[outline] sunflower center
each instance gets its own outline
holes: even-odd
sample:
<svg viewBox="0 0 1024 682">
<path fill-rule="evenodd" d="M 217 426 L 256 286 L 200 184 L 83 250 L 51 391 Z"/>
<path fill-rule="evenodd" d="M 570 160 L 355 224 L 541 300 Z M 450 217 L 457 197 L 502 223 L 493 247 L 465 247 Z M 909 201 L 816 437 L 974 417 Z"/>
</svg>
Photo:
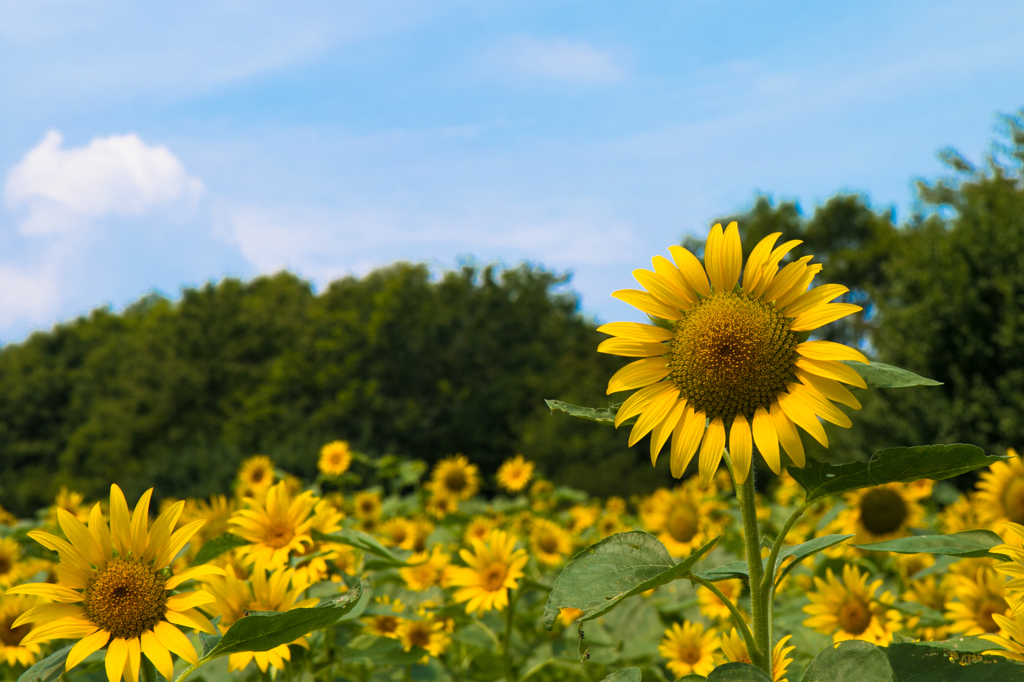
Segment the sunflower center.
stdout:
<svg viewBox="0 0 1024 682">
<path fill-rule="evenodd" d="M 1007 607 L 1006 600 L 999 598 L 984 601 L 978 608 L 977 613 L 977 623 L 988 633 L 994 633 L 1000 630 L 1000 627 L 993 618 L 993 614 L 1005 614 Z"/>
<path fill-rule="evenodd" d="M 88 619 L 117 638 L 134 638 L 153 628 L 163 617 L 167 610 L 166 578 L 156 573 L 146 564 L 135 559 L 118 557 L 110 561 L 92 579 L 86 587 L 83 596 L 83 608 Z"/>
<path fill-rule="evenodd" d="M 671 512 L 666 525 L 666 529 L 673 539 L 681 543 L 685 543 L 691 541 L 698 531 L 698 521 L 696 513 L 692 509 L 685 507 L 677 507 Z"/>
<path fill-rule="evenodd" d="M 256 468 L 251 472 L 250 476 L 250 480 L 252 484 L 257 485 L 263 481 L 266 475 L 266 471 L 261 468 Z"/>
<path fill-rule="evenodd" d="M 381 635 L 385 636 L 395 632 L 398 626 L 398 621 L 397 617 L 385 615 L 383 616 L 378 616 L 374 622 L 374 629 Z"/>
<path fill-rule="evenodd" d="M 872 616 L 868 604 L 857 598 L 851 597 L 846 600 L 840 609 L 838 618 L 840 626 L 845 632 L 854 635 L 859 635 L 867 629 L 871 621 Z"/>
<path fill-rule="evenodd" d="M 11 616 L 0 619 L 0 643 L 10 647 L 17 647 L 32 628 L 31 624 L 22 625 L 16 628 L 12 628 L 11 625 L 20 614 L 12 614 Z"/>
<path fill-rule="evenodd" d="M 542 536 L 538 544 L 543 551 L 548 554 L 557 553 L 558 547 L 558 539 L 552 534 L 549 533 Z"/>
<path fill-rule="evenodd" d="M 0 575 L 4 575 L 8 573 L 13 567 L 13 563 L 9 557 L 0 553 Z"/>
<path fill-rule="evenodd" d="M 1024 480 L 1018 479 L 1014 479 L 1007 484 L 1003 492 L 1002 501 L 1006 517 L 1012 522 L 1020 524 L 1024 524 Z"/>
<path fill-rule="evenodd" d="M 465 472 L 461 469 L 453 469 L 446 473 L 444 480 L 445 482 L 445 487 L 453 493 L 458 493 L 464 490 L 467 485 L 467 478 Z"/>
<path fill-rule="evenodd" d="M 702 652 L 699 648 L 691 646 L 683 646 L 678 651 L 679 659 L 683 662 L 691 666 L 693 666 L 701 660 Z"/>
<path fill-rule="evenodd" d="M 408 639 L 412 644 L 421 648 L 426 649 L 430 646 L 431 632 L 422 624 L 415 624 L 408 632 Z"/>
<path fill-rule="evenodd" d="M 504 563 L 494 563 L 487 567 L 480 575 L 480 582 L 483 588 L 488 591 L 496 591 L 503 588 L 507 574 L 507 568 Z"/>
<path fill-rule="evenodd" d="M 894 532 L 902 526 L 908 515 L 907 505 L 901 495 L 896 491 L 885 488 L 875 488 L 863 496 L 860 505 L 860 518 L 865 528 L 874 535 L 884 535 Z"/>
<path fill-rule="evenodd" d="M 768 408 L 786 388 L 786 383 L 793 380 L 798 336 L 789 330 L 790 322 L 773 305 L 744 293 L 725 292 L 702 299 L 677 323 L 669 354 L 670 378 L 693 407 L 712 419 L 719 417 L 727 420 L 739 414 L 750 418 L 759 407 Z"/>
</svg>

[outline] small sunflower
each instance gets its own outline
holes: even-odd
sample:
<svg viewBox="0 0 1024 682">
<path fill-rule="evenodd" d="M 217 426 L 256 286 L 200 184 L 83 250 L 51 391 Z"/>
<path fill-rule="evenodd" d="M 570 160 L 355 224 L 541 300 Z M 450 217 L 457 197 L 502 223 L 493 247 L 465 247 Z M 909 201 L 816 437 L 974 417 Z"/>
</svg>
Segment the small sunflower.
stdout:
<svg viewBox="0 0 1024 682">
<path fill-rule="evenodd" d="M 430 553 L 425 552 L 415 553 L 407 559 L 408 566 L 399 569 L 399 574 L 405 583 L 407 588 L 413 591 L 423 591 L 445 582 L 451 556 L 443 551 L 441 544 L 435 544 Z"/>
<path fill-rule="evenodd" d="M 315 496 L 307 491 L 292 499 L 284 482 L 279 482 L 267 491 L 265 504 L 253 498 L 246 498 L 246 508 L 238 511 L 230 518 L 229 524 L 234 532 L 252 544 L 239 548 L 247 564 L 258 563 L 272 569 L 284 564 L 292 552 L 303 553 L 313 542 L 310 532 L 312 525 L 311 513 L 316 503 Z"/>
<path fill-rule="evenodd" d="M 549 520 L 538 518 L 533 523 L 530 533 L 530 540 L 532 552 L 540 563 L 550 566 L 556 566 L 561 564 L 572 550 L 573 543 L 571 534 L 557 524 Z"/>
<path fill-rule="evenodd" d="M 618 533 L 630 530 L 630 528 L 624 523 L 619 515 L 614 513 L 606 512 L 601 515 L 598 520 L 596 525 L 599 537 L 605 538 Z"/>
<path fill-rule="evenodd" d="M 471 499 L 478 491 L 480 482 L 477 466 L 469 463 L 468 458 L 461 454 L 443 459 L 435 467 L 427 486 L 437 497 L 450 498 L 459 501 Z"/>
<path fill-rule="evenodd" d="M 405 651 L 411 651 L 414 646 L 422 649 L 435 658 L 442 656 L 450 642 L 451 638 L 445 631 L 445 622 L 441 620 L 427 619 L 419 620 L 403 619 L 399 619 L 396 634 Z"/>
<path fill-rule="evenodd" d="M 737 662 L 752 665 L 746 645 L 737 630 L 733 628 L 731 632 L 723 633 L 720 643 L 720 648 L 724 656 L 719 665 L 728 662 Z M 794 659 L 788 657 L 789 653 L 794 650 L 794 646 L 785 646 L 791 637 L 787 635 L 780 639 L 773 649 L 772 656 L 772 682 L 788 682 L 785 676 L 786 671 Z"/>
<path fill-rule="evenodd" d="M 0 507 L 0 526 L 7 526 L 9 527 L 15 525 L 18 521 L 16 517 L 5 509 L 2 504 Z"/>
<path fill-rule="evenodd" d="M 162 513 L 150 527 L 148 513 L 152 489 L 143 494 L 131 515 L 121 489 L 113 484 L 110 497 L 110 524 L 105 523 L 99 503 L 92 508 L 86 525 L 64 509 L 58 510 L 58 522 L 68 541 L 42 531 L 30 531 L 29 536 L 61 556 L 57 571 L 61 584 L 27 583 L 8 590 L 5 596 L 17 594 L 40 596 L 56 603 L 34 606 L 12 623 L 14 628 L 30 623 L 38 623 L 21 641 L 22 646 L 55 639 L 79 640 L 67 657 L 65 670 L 70 670 L 94 652 L 107 647 L 104 657 L 109 682 L 138 679 L 142 653 L 166 679 L 172 679 L 172 652 L 193 664 L 199 663 L 195 649 L 177 625 L 214 634 L 212 624 L 194 608 L 214 600 L 205 591 L 170 592 L 189 580 L 223 572 L 218 568 L 204 564 L 173 574 L 171 561 L 203 524 L 198 520 L 172 532 L 185 504 L 180 501 Z"/>
<path fill-rule="evenodd" d="M 318 463 L 318 467 L 321 473 L 334 477 L 340 476 L 348 470 L 351 464 L 352 456 L 348 442 L 336 440 L 325 445 L 321 448 Z"/>
<path fill-rule="evenodd" d="M 608 323 L 597 330 L 614 337 L 599 344 L 599 352 L 641 359 L 627 365 L 610 378 L 607 394 L 638 389 L 617 411 L 615 425 L 637 416 L 628 441 L 631 446 L 650 433 L 652 464 L 671 435 L 671 473 L 680 478 L 700 446 L 699 467 L 701 487 L 707 487 L 717 470 L 728 438 L 737 482 L 746 481 L 755 444 L 772 471 L 780 473 L 779 444 L 798 468 L 805 464 L 805 454 L 796 425 L 827 447 L 829 442 L 818 417 L 847 428 L 853 423 L 833 402 L 859 409 L 861 404 L 840 382 L 866 389 L 865 381 L 841 360 L 868 362 L 863 353 L 830 341 L 802 341 L 802 335 L 862 309 L 857 305 L 829 302 L 848 291 L 847 287 L 830 284 L 807 290 L 822 266 L 809 264 L 811 256 L 802 257 L 779 269 L 782 258 L 800 242 L 791 241 L 772 249 L 781 232 L 766 237 L 752 250 L 741 280 L 742 247 L 736 222 L 724 231 L 716 224 L 707 238 L 703 267 L 692 253 L 678 246 L 669 247 L 676 264 L 658 255 L 653 260 L 654 271 L 639 269 L 632 273 L 646 290 L 620 290 L 612 295 L 669 324 L 665 327 L 627 322 Z"/>
<path fill-rule="evenodd" d="M 463 539 L 466 544 L 470 544 L 473 539 L 484 540 L 496 526 L 495 522 L 490 518 L 483 516 L 477 516 L 472 518 L 467 525 L 463 534 Z"/>
<path fill-rule="evenodd" d="M 575 534 L 579 534 L 594 526 L 601 512 L 600 506 L 592 505 L 575 505 L 568 510 L 570 519 L 565 528 Z"/>
<path fill-rule="evenodd" d="M 363 491 L 356 495 L 353 502 L 354 514 L 360 521 L 367 522 L 374 522 L 381 518 L 382 508 L 381 496 L 379 492 Z"/>
<path fill-rule="evenodd" d="M 705 631 L 702 624 L 685 621 L 682 625 L 674 623 L 671 629 L 667 629 L 658 649 L 662 657 L 668 660 L 668 667 L 675 676 L 680 677 L 692 674 L 708 675 L 715 667 L 713 654 L 720 647 L 716 638 L 716 632 L 713 628 Z"/>
<path fill-rule="evenodd" d="M 731 617 L 731 612 L 726 604 L 709 589 L 702 588 L 697 590 L 697 598 L 701 614 L 713 621 L 728 621 Z M 743 581 L 739 579 L 716 581 L 716 586 L 730 602 L 735 604 L 742 593 L 744 585 Z"/>
<path fill-rule="evenodd" d="M 294 569 L 278 568 L 269 576 L 261 566 L 256 565 L 248 582 L 231 576 L 206 578 L 206 588 L 215 600 L 202 608 L 214 616 L 220 616 L 219 628 L 226 633 L 238 619 L 244 617 L 247 611 L 272 611 L 283 612 L 298 608 L 305 608 L 317 605 L 317 599 L 298 600 L 301 594 L 309 585 L 294 581 Z M 284 660 L 290 660 L 289 645 L 284 644 L 268 651 L 235 653 L 229 656 L 228 671 L 232 672 L 242 670 L 254 659 L 260 670 L 266 674 L 270 665 L 279 671 L 284 669 Z M 290 643 L 308 647 L 305 637 L 301 637 Z"/>
<path fill-rule="evenodd" d="M 617 496 L 613 496 L 606 499 L 605 508 L 609 514 L 624 515 L 627 511 L 626 501 L 622 498 Z"/>
<path fill-rule="evenodd" d="M 948 602 L 946 616 L 951 621 L 950 632 L 965 635 L 991 634 L 1000 632 L 1000 626 L 993 616 L 997 615 L 1010 616 L 1010 609 L 1007 599 L 1006 581 L 991 567 L 981 566 L 972 577 L 953 574 L 948 575 L 952 595 L 955 601 Z"/>
<path fill-rule="evenodd" d="M 929 575 L 917 580 L 911 580 L 907 589 L 903 595 L 903 601 L 918 603 L 943 614 L 947 609 L 950 592 L 949 581 L 944 581 L 933 575 Z M 915 631 L 923 641 L 941 641 L 947 639 L 950 630 L 946 625 L 934 626 L 919 626 L 920 618 L 910 617 L 907 621 L 906 626 L 908 630 Z"/>
<path fill-rule="evenodd" d="M 24 565 L 21 561 L 22 551 L 21 545 L 12 538 L 0 538 L 0 594 L 2 594 L 2 589 L 26 578 L 24 574 Z"/>
<path fill-rule="evenodd" d="M 977 499 L 978 512 L 984 522 L 1002 536 L 1005 522 L 1024 524 L 1024 463 L 1012 447 L 1007 453 L 1012 459 L 993 463 L 988 470 L 982 473 L 978 485 Z"/>
<path fill-rule="evenodd" d="M 962 495 L 954 502 L 943 508 L 938 515 L 938 526 L 940 531 L 945 534 L 950 534 L 963 531 L 982 528 L 987 524 L 981 520 L 979 513 L 979 505 L 977 499 L 977 492 L 971 492 L 966 495 Z"/>
<path fill-rule="evenodd" d="M 834 643 L 856 639 L 870 642 L 879 646 L 886 646 L 892 641 L 893 633 L 899 630 L 902 624 L 899 612 L 891 608 L 894 598 L 888 591 L 876 599 L 875 595 L 882 583 L 882 579 L 867 585 L 868 574 L 862 574 L 855 566 L 848 564 L 843 567 L 843 580 L 837 579 L 831 569 L 827 569 L 826 580 L 814 577 L 816 591 L 807 594 L 812 603 L 803 607 L 803 611 L 811 616 L 803 624 L 827 635 L 832 635 Z"/>
<path fill-rule="evenodd" d="M 256 455 L 245 460 L 240 467 L 237 478 L 240 488 L 247 491 L 264 492 L 274 484 L 275 474 L 274 464 L 268 456 L 262 455 Z"/>
<path fill-rule="evenodd" d="M 931 486 L 913 486 L 901 483 L 886 483 L 848 493 L 844 496 L 847 508 L 840 512 L 834 524 L 837 533 L 856 534 L 850 544 L 864 544 L 904 537 L 911 534 L 911 529 L 919 527 L 925 522 L 926 511 L 919 501 L 931 495 Z"/>
<path fill-rule="evenodd" d="M 698 489 L 696 479 L 691 479 L 671 491 L 661 489 L 653 495 L 651 503 L 641 510 L 642 519 L 646 530 L 655 534 L 672 556 L 678 557 L 685 556 L 700 547 L 717 534 L 721 526 L 714 516 L 723 506 L 708 495 L 702 495 Z"/>
<path fill-rule="evenodd" d="M 461 588 L 454 593 L 454 601 L 467 602 L 466 613 L 476 612 L 480 616 L 493 609 L 502 610 L 508 605 L 508 590 L 518 588 L 518 581 L 523 575 L 523 568 L 529 559 L 524 549 L 515 549 L 516 538 L 500 530 L 493 530 L 486 541 L 472 540 L 472 552 L 465 549 L 460 550 L 460 556 L 468 566 L 467 568 L 456 567 L 451 570 L 450 584 Z"/>
<path fill-rule="evenodd" d="M 524 489 L 531 478 L 534 470 L 534 463 L 525 460 L 523 456 L 520 454 L 504 462 L 499 469 L 497 473 L 497 481 L 500 486 L 506 490 L 513 493 L 518 492 Z"/>
<path fill-rule="evenodd" d="M 190 511 L 186 505 L 186 511 L 182 517 L 189 516 L 189 520 L 202 519 L 205 523 L 193 541 L 193 550 L 197 550 L 204 543 L 222 534 L 228 530 L 228 523 L 231 516 L 237 509 L 237 501 L 224 495 L 214 495 L 208 500 L 197 500 Z M 179 525 L 186 521 L 179 520 Z"/>
<path fill-rule="evenodd" d="M 394 639 L 398 638 L 397 630 L 401 619 L 397 616 L 386 614 L 370 616 L 362 619 L 366 632 L 379 637 L 384 637 Z"/>
<path fill-rule="evenodd" d="M 412 532 L 412 524 L 408 519 L 401 517 L 395 517 L 384 522 L 377 527 L 376 532 L 378 536 L 385 545 L 392 546 L 400 546 L 407 541 Z"/>
<path fill-rule="evenodd" d="M 78 492 L 71 490 L 66 486 L 61 486 L 55 498 L 54 504 L 49 508 L 47 516 L 47 524 L 53 526 L 58 525 L 57 510 L 62 509 L 72 514 L 80 521 L 84 522 L 88 519 L 89 507 L 84 502 L 84 495 Z"/>
<path fill-rule="evenodd" d="M 435 529 L 435 525 L 426 518 L 418 517 L 410 520 L 410 533 L 403 543 L 401 544 L 401 548 L 415 552 L 421 552 L 425 550 L 427 546 L 427 541 Z"/>
<path fill-rule="evenodd" d="M 33 628 L 33 624 L 24 624 L 17 627 L 12 626 L 21 616 L 40 603 L 36 597 L 12 595 L 0 597 L 0 663 L 6 662 L 11 667 L 18 665 L 27 667 L 31 665 L 40 657 L 41 649 L 38 643 L 23 644 L 23 641 Z"/>
</svg>

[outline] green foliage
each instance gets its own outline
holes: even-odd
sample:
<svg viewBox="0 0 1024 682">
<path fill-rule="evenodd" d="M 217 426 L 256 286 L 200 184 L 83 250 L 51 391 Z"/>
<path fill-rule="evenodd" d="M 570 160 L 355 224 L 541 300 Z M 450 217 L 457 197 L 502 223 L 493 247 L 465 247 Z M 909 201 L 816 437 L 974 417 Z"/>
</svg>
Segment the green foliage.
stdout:
<svg viewBox="0 0 1024 682">
<path fill-rule="evenodd" d="M 639 668 L 632 667 L 616 671 L 610 674 L 604 678 L 603 682 L 641 682 L 642 678 L 641 672 Z"/>
<path fill-rule="evenodd" d="M 203 544 L 196 556 L 194 563 L 198 565 L 206 563 L 231 550 L 249 544 L 247 540 L 231 533 L 224 533 L 215 537 Z"/>
<path fill-rule="evenodd" d="M 372 536 L 357 529 L 349 528 L 326 534 L 313 528 L 312 534 L 314 539 L 321 542 L 334 542 L 354 547 L 382 559 L 385 565 L 396 566 L 406 566 L 405 560 L 386 547 L 378 540 Z"/>
<path fill-rule="evenodd" d="M 770 677 L 764 672 L 755 666 L 744 663 L 731 662 L 717 667 L 707 676 L 707 682 L 772 682 Z"/>
<path fill-rule="evenodd" d="M 928 535 L 912 536 L 856 546 L 862 549 L 874 551 L 886 551 L 900 553 L 927 553 L 970 558 L 974 557 L 1003 558 L 998 554 L 992 554 L 989 550 L 998 545 L 1003 544 L 1003 540 L 990 530 L 971 530 L 945 535 Z"/>
<path fill-rule="evenodd" d="M 891 665 L 883 650 L 868 642 L 853 640 L 839 643 L 835 648 L 827 647 L 814 657 L 804 676 L 805 682 L 847 682 L 854 679 L 860 682 L 901 682 L 894 674 Z"/>
<path fill-rule="evenodd" d="M 916 386 L 938 386 L 942 383 L 919 376 L 907 370 L 880 362 L 873 362 L 868 365 L 860 362 L 850 361 L 843 362 L 855 370 L 865 381 L 869 389 L 880 388 L 902 388 Z"/>
<path fill-rule="evenodd" d="M 18 678 L 17 682 L 51 682 L 58 679 L 65 671 L 66 660 L 74 645 L 70 645 L 56 651 L 30 667 Z"/>
</svg>

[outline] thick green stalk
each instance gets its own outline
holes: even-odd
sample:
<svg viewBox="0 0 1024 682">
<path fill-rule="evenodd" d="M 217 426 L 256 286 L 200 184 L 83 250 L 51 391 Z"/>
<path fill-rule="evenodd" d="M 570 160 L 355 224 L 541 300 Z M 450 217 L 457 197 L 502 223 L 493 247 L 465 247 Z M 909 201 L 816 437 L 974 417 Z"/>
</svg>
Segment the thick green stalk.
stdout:
<svg viewBox="0 0 1024 682">
<path fill-rule="evenodd" d="M 740 507 L 744 534 L 744 542 L 747 560 L 751 595 L 751 614 L 755 647 L 748 642 L 748 650 L 752 663 L 771 676 L 771 615 L 769 605 L 770 590 L 765 590 L 763 583 L 763 570 L 755 500 L 754 471 L 752 467 L 743 483 L 735 486 Z"/>
</svg>

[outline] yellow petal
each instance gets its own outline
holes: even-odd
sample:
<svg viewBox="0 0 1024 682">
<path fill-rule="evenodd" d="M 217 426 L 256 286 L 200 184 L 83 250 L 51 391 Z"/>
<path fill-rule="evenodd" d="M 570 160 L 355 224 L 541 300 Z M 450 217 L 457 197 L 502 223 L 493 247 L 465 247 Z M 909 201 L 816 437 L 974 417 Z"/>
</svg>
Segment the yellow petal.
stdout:
<svg viewBox="0 0 1024 682">
<path fill-rule="evenodd" d="M 765 264 L 774 244 L 782 233 L 780 232 L 775 232 L 762 239 L 754 248 L 751 252 L 745 267 L 743 275 L 743 290 L 749 292 L 753 290 L 759 282 L 762 275 L 762 270 Z"/>
<path fill-rule="evenodd" d="M 6 591 L 5 595 L 12 595 L 17 594 L 41 596 L 52 601 L 73 604 L 82 600 L 82 593 L 62 586 L 45 583 L 25 583 L 9 589 Z"/>
<path fill-rule="evenodd" d="M 171 611 L 184 611 L 200 605 L 208 604 L 216 601 L 213 596 L 206 592 L 201 590 L 181 593 L 169 597 L 166 602 L 167 609 Z"/>
<path fill-rule="evenodd" d="M 180 501 L 173 504 L 160 514 L 150 529 L 147 540 L 147 548 L 144 555 L 144 560 L 148 562 L 154 558 L 160 548 L 168 542 L 171 534 L 185 506 L 185 501 Z"/>
<path fill-rule="evenodd" d="M 670 350 L 664 343 L 640 342 L 628 339 L 616 338 L 610 338 L 600 343 L 597 349 L 598 352 L 627 357 L 652 357 L 665 354 Z"/>
<path fill-rule="evenodd" d="M 805 256 L 785 266 L 773 280 L 767 289 L 764 295 L 764 299 L 769 302 L 773 302 L 782 295 L 788 293 L 792 287 L 798 283 L 808 267 L 808 263 L 814 256 Z"/>
<path fill-rule="evenodd" d="M 779 264 L 786 254 L 796 246 L 803 242 L 800 240 L 791 240 L 784 243 L 772 251 L 767 258 L 758 281 L 750 293 L 755 296 L 762 296 L 771 284 L 777 273 Z"/>
<path fill-rule="evenodd" d="M 620 407 L 615 416 L 614 424 L 617 429 L 625 421 L 634 416 L 638 415 L 646 409 L 650 402 L 662 394 L 673 390 L 674 386 L 669 382 L 659 382 L 640 389 L 627 398 Z"/>
<path fill-rule="evenodd" d="M 713 289 L 718 292 L 725 291 L 725 280 L 723 270 L 723 260 L 721 251 L 723 247 L 723 230 L 721 224 L 715 224 L 710 231 L 706 243 L 704 257 L 704 266 Z"/>
<path fill-rule="evenodd" d="M 104 554 L 87 527 L 74 516 L 64 509 L 58 508 L 57 513 L 58 523 L 73 546 L 94 566 L 103 566 L 105 559 Z"/>
<path fill-rule="evenodd" d="M 29 609 L 20 615 L 13 623 L 11 627 L 16 628 L 22 625 L 35 622 L 49 622 L 68 617 L 84 617 L 84 611 L 82 607 L 70 604 L 62 603 L 49 603 L 45 604 L 39 604 Z"/>
<path fill-rule="evenodd" d="M 772 403 L 770 413 L 771 419 L 780 443 L 797 468 L 801 468 L 806 464 L 804 449 L 798 433 L 794 425 L 787 416 L 777 401 Z"/>
<path fill-rule="evenodd" d="M 791 331 L 811 331 L 841 318 L 862 310 L 861 306 L 844 303 L 830 303 L 815 307 L 796 316 L 791 325 Z"/>
<path fill-rule="evenodd" d="M 79 616 L 66 617 L 37 626 L 30 631 L 21 642 L 22 646 L 55 639 L 79 639 L 93 634 L 98 628 L 95 624 Z"/>
<path fill-rule="evenodd" d="M 778 401 L 784 412 L 789 419 L 809 433 L 824 447 L 828 448 L 828 439 L 822 426 L 813 410 L 800 398 L 790 393 L 784 393 L 779 396 Z"/>
<path fill-rule="evenodd" d="M 165 619 L 171 623 L 202 631 L 212 635 L 216 633 L 209 621 L 193 608 L 185 611 L 174 611 L 168 610 L 165 615 Z"/>
<path fill-rule="evenodd" d="M 643 387 L 662 380 L 671 372 L 666 358 L 660 356 L 640 360 L 630 363 L 616 372 L 609 381 L 607 392 L 609 394 Z"/>
<path fill-rule="evenodd" d="M 813 374 L 838 381 L 864 389 L 868 388 L 866 382 L 857 372 L 850 367 L 838 361 L 820 360 L 814 360 L 800 355 L 795 362 L 797 367 Z"/>
<path fill-rule="evenodd" d="M 680 320 L 683 314 L 678 310 L 664 303 L 648 292 L 630 289 L 624 289 L 611 293 L 613 297 L 635 307 L 645 313 L 654 317 L 670 320 Z"/>
<path fill-rule="evenodd" d="M 122 556 L 126 556 L 130 548 L 131 542 L 131 529 L 130 518 L 126 501 L 120 488 L 115 484 L 111 486 L 110 505 L 110 528 L 114 549 Z"/>
<path fill-rule="evenodd" d="M 800 295 L 791 303 L 785 307 L 784 313 L 790 317 L 794 317 L 803 312 L 823 303 L 827 303 L 849 291 L 847 287 L 836 284 L 824 284 L 808 291 Z"/>
<path fill-rule="evenodd" d="M 633 322 L 615 322 L 602 325 L 596 331 L 622 338 L 643 342 L 663 342 L 672 339 L 674 335 L 672 331 L 657 326 Z"/>
<path fill-rule="evenodd" d="M 682 297 L 682 293 L 674 289 L 669 282 L 660 277 L 657 273 L 642 269 L 636 269 L 632 273 L 639 283 L 658 300 L 675 310 L 680 311 L 689 309 L 692 304 Z"/>
<path fill-rule="evenodd" d="M 125 676 L 129 682 L 137 682 L 139 670 L 141 665 L 141 647 L 138 637 L 127 639 L 128 655 L 128 659 L 126 663 L 124 672 Z"/>
<path fill-rule="evenodd" d="M 101 629 L 96 632 L 82 639 L 72 648 L 67 657 L 65 666 L 65 670 L 69 671 L 83 661 L 87 657 L 107 644 L 110 637 L 110 633 Z"/>
<path fill-rule="evenodd" d="M 166 589 L 171 590 L 188 581 L 209 576 L 225 576 L 226 574 L 223 568 L 206 564 L 191 567 L 180 572 L 167 580 L 166 585 Z"/>
<path fill-rule="evenodd" d="M 693 289 L 684 277 L 678 267 L 662 256 L 659 255 L 652 258 L 652 262 L 656 273 L 665 281 L 669 283 L 676 296 L 683 301 L 686 305 L 683 309 L 689 309 L 696 302 L 698 297 Z"/>
<path fill-rule="evenodd" d="M 111 561 L 113 547 L 110 532 L 101 509 L 101 505 L 97 502 L 90 512 L 88 522 L 88 528 L 98 546 L 100 547 L 105 561 Z"/>
<path fill-rule="evenodd" d="M 720 417 L 716 417 L 709 424 L 702 443 L 699 458 L 699 467 L 700 485 L 702 489 L 706 489 L 717 470 L 724 452 L 726 437 L 723 421 Z"/>
<path fill-rule="evenodd" d="M 673 434 L 670 467 L 673 477 L 678 478 L 682 476 L 697 450 L 705 430 L 706 416 L 704 412 L 695 412 L 689 403 L 684 409 L 683 415 L 676 426 Z"/>
<path fill-rule="evenodd" d="M 121 682 L 128 656 L 128 648 L 127 641 L 122 638 L 114 638 L 110 643 L 105 656 L 105 667 L 109 682 Z"/>
<path fill-rule="evenodd" d="M 696 292 L 705 297 L 711 296 L 711 290 L 706 272 L 694 254 L 680 246 L 670 246 L 669 250 L 686 283 Z"/>
<path fill-rule="evenodd" d="M 739 234 L 737 222 L 733 221 L 726 227 L 720 249 L 721 267 L 723 278 L 723 286 L 725 291 L 731 291 L 739 281 L 740 274 L 742 267 L 742 244 Z"/>
<path fill-rule="evenodd" d="M 821 272 L 824 267 L 820 264 L 809 264 L 798 281 L 786 291 L 780 294 L 775 300 L 776 306 L 780 309 L 784 309 L 790 305 L 796 298 L 807 292 L 808 288 L 817 274 Z"/>
<path fill-rule="evenodd" d="M 859 351 L 846 345 L 824 340 L 817 340 L 804 342 L 797 345 L 796 350 L 803 356 L 813 360 L 831 360 L 840 361 L 847 360 L 870 364 L 867 358 Z"/>
<path fill-rule="evenodd" d="M 28 532 L 27 535 L 49 549 L 59 552 L 61 561 L 74 566 L 80 570 L 88 574 L 92 574 L 92 567 L 88 559 L 84 556 L 66 540 L 53 535 L 44 531 L 33 530 Z"/>
<path fill-rule="evenodd" d="M 764 407 L 758 407 L 753 418 L 753 438 L 762 457 L 774 473 L 779 474 L 781 470 L 778 438 L 771 415 Z"/>
<path fill-rule="evenodd" d="M 678 423 L 682 417 L 687 401 L 684 399 L 678 399 L 667 415 L 653 430 L 650 443 L 651 447 L 651 457 L 652 465 L 656 465 L 657 459 L 662 449 Z"/>
<path fill-rule="evenodd" d="M 155 562 L 157 568 L 167 567 L 170 563 L 184 547 L 195 533 L 207 522 L 202 519 L 191 522 L 180 528 L 172 535 L 170 540 L 166 547 L 158 552 Z"/>
<path fill-rule="evenodd" d="M 149 506 L 153 490 L 149 488 L 140 498 L 135 507 L 131 520 L 131 547 L 133 552 L 136 557 L 142 557 L 145 553 L 147 548 L 148 530 L 148 518 Z"/>
<path fill-rule="evenodd" d="M 144 631 L 140 637 L 141 649 L 144 654 L 153 664 L 156 669 L 166 680 L 170 681 L 174 679 L 173 674 L 173 665 L 170 654 L 167 648 L 162 645 L 156 635 L 151 631 Z"/>
<path fill-rule="evenodd" d="M 786 387 L 790 394 L 798 398 L 811 410 L 817 415 L 830 422 L 844 428 L 852 428 L 852 422 L 848 416 L 841 411 L 814 389 L 801 384 L 789 383 Z"/>
<path fill-rule="evenodd" d="M 187 637 L 178 629 L 166 622 L 160 621 L 154 627 L 154 632 L 162 644 L 169 650 L 188 662 L 193 665 L 198 665 L 199 660 L 196 652 L 193 646 Z"/>
<path fill-rule="evenodd" d="M 846 405 L 854 409 L 861 409 L 861 405 L 851 392 L 835 380 L 822 377 L 809 373 L 797 367 L 795 374 L 800 381 L 822 394 L 826 399 Z"/>
<path fill-rule="evenodd" d="M 737 484 L 744 483 L 749 473 L 752 457 L 752 439 L 750 427 L 744 415 L 737 415 L 733 421 L 730 431 L 729 444 L 732 460 L 733 473 Z"/>
<path fill-rule="evenodd" d="M 630 447 L 646 435 L 665 418 L 675 404 L 679 393 L 678 389 L 674 389 L 660 396 L 651 402 L 638 419 L 631 432 L 628 443 Z"/>
</svg>

